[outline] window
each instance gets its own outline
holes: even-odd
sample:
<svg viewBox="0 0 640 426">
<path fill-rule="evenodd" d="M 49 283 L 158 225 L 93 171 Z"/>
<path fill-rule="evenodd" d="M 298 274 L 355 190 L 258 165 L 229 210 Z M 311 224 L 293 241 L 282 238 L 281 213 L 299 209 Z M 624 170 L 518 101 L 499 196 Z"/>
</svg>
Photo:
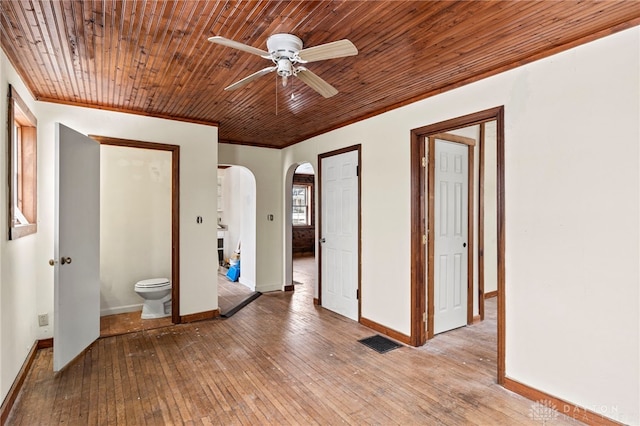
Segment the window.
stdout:
<svg viewBox="0 0 640 426">
<path fill-rule="evenodd" d="M 311 186 L 307 185 L 293 184 L 292 223 L 294 226 L 311 225 Z"/>
<path fill-rule="evenodd" d="M 8 122 L 9 126 L 9 145 L 8 166 L 10 179 L 9 186 L 9 239 L 15 239 L 37 232 L 37 121 L 22 99 L 18 96 L 13 87 L 9 86 Z"/>
</svg>

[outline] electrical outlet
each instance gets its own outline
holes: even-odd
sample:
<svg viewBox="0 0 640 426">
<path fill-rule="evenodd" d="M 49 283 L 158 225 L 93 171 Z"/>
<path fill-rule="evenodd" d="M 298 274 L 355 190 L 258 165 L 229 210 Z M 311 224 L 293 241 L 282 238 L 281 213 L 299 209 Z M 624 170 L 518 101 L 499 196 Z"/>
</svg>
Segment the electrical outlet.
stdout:
<svg viewBox="0 0 640 426">
<path fill-rule="evenodd" d="M 48 314 L 41 314 L 39 315 L 38 316 L 38 320 L 39 326 L 47 326 L 49 323 Z"/>
</svg>

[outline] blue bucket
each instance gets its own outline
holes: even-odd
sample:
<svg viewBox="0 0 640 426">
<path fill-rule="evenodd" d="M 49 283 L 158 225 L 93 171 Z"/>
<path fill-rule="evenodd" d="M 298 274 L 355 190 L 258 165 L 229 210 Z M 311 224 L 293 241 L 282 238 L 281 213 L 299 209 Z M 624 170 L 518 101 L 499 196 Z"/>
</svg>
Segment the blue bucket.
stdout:
<svg viewBox="0 0 640 426">
<path fill-rule="evenodd" d="M 226 275 L 229 280 L 233 282 L 238 281 L 238 280 L 240 273 L 240 262 L 236 263 L 236 264 L 230 267 Z"/>
</svg>

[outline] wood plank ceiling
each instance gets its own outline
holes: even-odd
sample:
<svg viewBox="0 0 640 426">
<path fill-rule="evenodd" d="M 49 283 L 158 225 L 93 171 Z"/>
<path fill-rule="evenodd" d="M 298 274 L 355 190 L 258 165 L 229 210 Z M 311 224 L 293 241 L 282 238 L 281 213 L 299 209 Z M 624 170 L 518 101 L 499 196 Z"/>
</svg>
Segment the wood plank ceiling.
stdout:
<svg viewBox="0 0 640 426">
<path fill-rule="evenodd" d="M 127 1 L 101 0 L 69 1 L 1 0 L 0 5 L 0 44 L 37 100 L 78 105 L 218 125 L 221 141 L 280 148 L 344 125 L 496 73 L 640 23 L 640 8 L 636 1 L 242 1 Z M 275 73 L 269 74 L 236 91 L 223 91 L 224 87 L 271 64 L 260 57 L 208 42 L 207 38 L 217 34 L 264 50 L 269 34 L 291 32 L 302 39 L 306 48 L 348 37 L 360 50 L 357 56 L 311 63 L 306 66 L 339 90 L 339 94 L 327 100 L 296 79 L 285 88 L 277 87 Z"/>
</svg>

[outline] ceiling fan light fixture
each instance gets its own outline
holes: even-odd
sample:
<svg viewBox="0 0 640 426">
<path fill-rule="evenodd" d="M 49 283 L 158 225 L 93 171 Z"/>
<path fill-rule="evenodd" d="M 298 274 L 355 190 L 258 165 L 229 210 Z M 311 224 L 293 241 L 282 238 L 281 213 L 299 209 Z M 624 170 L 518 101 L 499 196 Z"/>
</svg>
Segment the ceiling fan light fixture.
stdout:
<svg viewBox="0 0 640 426">
<path fill-rule="evenodd" d="M 277 74 L 282 77 L 282 83 L 283 87 L 286 87 L 288 78 L 294 74 L 294 69 L 292 63 L 287 57 L 283 57 L 277 60 Z"/>
<path fill-rule="evenodd" d="M 280 58 L 277 62 L 277 74 L 281 76 L 282 77 L 288 77 L 292 75 L 293 73 L 293 66 L 291 62 L 288 58 Z"/>
</svg>

